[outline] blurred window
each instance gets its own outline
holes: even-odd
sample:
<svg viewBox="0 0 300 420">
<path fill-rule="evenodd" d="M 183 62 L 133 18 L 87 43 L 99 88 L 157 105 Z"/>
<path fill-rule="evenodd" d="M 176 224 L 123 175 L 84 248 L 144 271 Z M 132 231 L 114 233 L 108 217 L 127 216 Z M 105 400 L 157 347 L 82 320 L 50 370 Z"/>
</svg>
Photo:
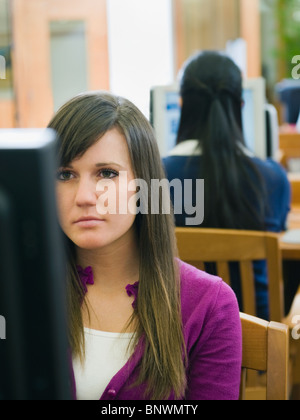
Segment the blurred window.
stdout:
<svg viewBox="0 0 300 420">
<path fill-rule="evenodd" d="M 110 71 L 110 88 L 113 93 L 128 98 L 138 106 L 149 119 L 150 89 L 155 85 L 169 84 L 174 82 L 174 62 L 173 15 L 172 0 L 109 0 L 107 4 L 108 10 L 108 28 Z"/>
<path fill-rule="evenodd" d="M 68 100 L 74 96 L 88 89 L 86 36 L 85 21 L 50 21 L 51 67 L 52 87 L 53 93 L 54 105 L 55 111 Z"/>
</svg>

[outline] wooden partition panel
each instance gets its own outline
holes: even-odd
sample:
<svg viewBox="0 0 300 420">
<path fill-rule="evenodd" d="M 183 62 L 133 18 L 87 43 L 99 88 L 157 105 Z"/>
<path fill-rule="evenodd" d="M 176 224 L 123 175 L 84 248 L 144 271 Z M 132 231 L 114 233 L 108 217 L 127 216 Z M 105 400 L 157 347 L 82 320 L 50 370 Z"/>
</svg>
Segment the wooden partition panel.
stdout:
<svg viewBox="0 0 300 420">
<path fill-rule="evenodd" d="M 260 4 L 260 0 L 240 0 L 240 23 L 241 37 L 246 40 L 247 44 L 248 73 L 247 76 L 250 78 L 254 78 L 261 77 L 262 73 L 261 52 L 261 35 Z"/>
<path fill-rule="evenodd" d="M 0 100 L 0 129 L 3 128 L 14 128 L 15 126 L 15 105 L 13 100 Z"/>
<path fill-rule="evenodd" d="M 179 70 L 186 59 L 198 50 L 217 49 L 225 49 L 227 40 L 231 40 L 239 37 L 240 18 L 239 9 L 239 0 L 173 0 L 174 8 L 175 35 L 176 69 Z"/>
<path fill-rule="evenodd" d="M 75 20 L 80 20 L 85 22 L 86 29 L 89 90 L 109 89 L 109 74 L 106 5 L 106 0 L 12 0 L 14 49 L 13 62 L 15 91 L 17 96 L 17 113 L 18 119 L 17 123 L 19 127 L 42 127 L 46 126 L 54 111 L 51 81 L 50 33 L 49 26 L 50 21 Z"/>
<path fill-rule="evenodd" d="M 240 37 L 246 40 L 247 44 L 248 66 L 248 77 L 255 78 L 261 76 L 261 40 L 260 17 L 260 0 L 174 0 L 175 43 L 176 59 L 177 70 L 180 69 L 183 63 L 187 58 L 198 50 L 207 49 L 224 49 L 228 40 L 232 40 Z"/>
</svg>

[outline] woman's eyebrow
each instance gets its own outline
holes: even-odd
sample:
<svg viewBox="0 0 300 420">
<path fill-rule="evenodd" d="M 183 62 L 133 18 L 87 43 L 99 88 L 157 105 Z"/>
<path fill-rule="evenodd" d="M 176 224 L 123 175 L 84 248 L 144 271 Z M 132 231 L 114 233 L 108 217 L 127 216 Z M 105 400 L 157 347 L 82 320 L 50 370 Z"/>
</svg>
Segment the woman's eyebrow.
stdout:
<svg viewBox="0 0 300 420">
<path fill-rule="evenodd" d="M 100 162 L 98 163 L 94 166 L 99 167 L 112 166 L 110 165 L 116 166 L 120 168 L 121 168 L 123 167 L 119 164 L 115 162 Z"/>
<path fill-rule="evenodd" d="M 73 169 L 73 166 L 70 164 L 60 164 L 62 165 L 58 168 L 64 168 Z"/>
<path fill-rule="evenodd" d="M 115 162 L 98 162 L 100 163 L 96 163 L 95 166 L 97 168 L 101 168 L 109 166 L 113 166 L 117 167 L 121 169 L 124 169 L 125 167 Z M 74 169 L 71 163 L 66 165 L 62 165 L 60 168 L 70 169 Z"/>
</svg>

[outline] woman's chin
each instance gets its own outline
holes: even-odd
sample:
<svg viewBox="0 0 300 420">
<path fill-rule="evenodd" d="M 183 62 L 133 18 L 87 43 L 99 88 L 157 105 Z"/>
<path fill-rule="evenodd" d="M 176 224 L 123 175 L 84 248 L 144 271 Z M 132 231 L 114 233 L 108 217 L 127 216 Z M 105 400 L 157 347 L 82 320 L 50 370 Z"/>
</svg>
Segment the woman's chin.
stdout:
<svg viewBox="0 0 300 420">
<path fill-rule="evenodd" d="M 96 237 L 91 237 L 88 235 L 84 238 L 77 238 L 74 240 L 73 241 L 78 248 L 89 250 L 93 250 L 101 248 L 105 246 L 106 244 L 105 240 L 99 236 L 95 238 Z"/>
</svg>

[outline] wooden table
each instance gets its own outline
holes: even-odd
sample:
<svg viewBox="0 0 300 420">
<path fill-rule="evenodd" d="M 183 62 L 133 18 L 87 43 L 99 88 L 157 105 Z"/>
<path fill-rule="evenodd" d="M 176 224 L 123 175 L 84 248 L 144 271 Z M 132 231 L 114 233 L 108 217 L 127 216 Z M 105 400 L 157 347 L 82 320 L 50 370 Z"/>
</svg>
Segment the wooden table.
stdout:
<svg viewBox="0 0 300 420">
<path fill-rule="evenodd" d="M 280 241 L 280 246 L 282 254 L 282 258 L 285 260 L 300 260 L 300 242 L 295 244 L 293 243 L 286 243 L 282 241 Z M 291 229 L 300 229 L 300 206 L 293 206 L 293 207 L 288 219 L 288 228 Z"/>
<path fill-rule="evenodd" d="M 300 159 L 300 133 L 296 131 L 295 127 L 289 125 L 280 127 L 279 134 L 279 150 L 278 157 L 281 163 L 284 167 L 288 168 L 289 164 L 289 159 Z"/>
<path fill-rule="evenodd" d="M 280 247 L 282 255 L 282 259 L 285 260 L 300 260 L 300 243 L 298 244 L 290 244 L 282 242 L 280 242 Z"/>
<path fill-rule="evenodd" d="M 300 173 L 290 173 L 289 172 L 288 177 L 290 183 L 292 196 L 292 204 L 291 202 L 292 208 L 292 212 L 296 212 L 300 211 Z M 298 227 L 300 227 L 300 221 L 296 219 L 296 223 L 298 224 Z"/>
</svg>

